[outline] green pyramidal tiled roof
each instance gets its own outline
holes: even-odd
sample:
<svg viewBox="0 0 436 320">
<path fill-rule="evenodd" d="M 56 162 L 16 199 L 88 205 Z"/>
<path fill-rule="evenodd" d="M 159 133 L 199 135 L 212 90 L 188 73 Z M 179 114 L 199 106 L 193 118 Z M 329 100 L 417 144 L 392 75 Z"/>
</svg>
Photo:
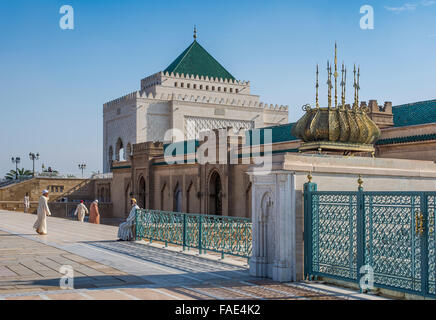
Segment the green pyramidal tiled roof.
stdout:
<svg viewBox="0 0 436 320">
<path fill-rule="evenodd" d="M 416 125 L 430 123 L 436 123 L 436 98 L 435 100 L 431 100 L 413 103 L 402 105 L 395 106 L 392 108 L 394 125 L 395 127 L 399 127 L 412 125 Z"/>
<path fill-rule="evenodd" d="M 195 39 L 192 44 L 164 70 L 164 72 L 194 75 L 205 76 L 230 80 L 236 80 L 215 58 L 213 58 Z"/>
</svg>

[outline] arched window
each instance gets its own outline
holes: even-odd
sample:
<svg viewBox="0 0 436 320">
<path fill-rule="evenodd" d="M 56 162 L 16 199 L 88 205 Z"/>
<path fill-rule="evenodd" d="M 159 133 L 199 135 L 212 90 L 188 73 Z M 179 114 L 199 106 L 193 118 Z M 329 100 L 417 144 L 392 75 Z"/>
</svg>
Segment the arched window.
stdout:
<svg viewBox="0 0 436 320">
<path fill-rule="evenodd" d="M 203 85 L 200 85 L 200 90 L 203 90 Z"/>
<path fill-rule="evenodd" d="M 178 85 L 177 81 L 176 83 L 175 81 L 174 86 L 177 87 Z"/>
<path fill-rule="evenodd" d="M 141 208 L 146 208 L 146 185 L 144 177 L 141 177 L 139 181 L 138 190 L 138 197 L 137 202 L 138 200 L 138 206 Z"/>
<path fill-rule="evenodd" d="M 173 204 L 173 211 L 176 212 L 182 212 L 182 192 L 180 187 L 177 183 L 177 185 L 174 191 Z"/>
<path fill-rule="evenodd" d="M 206 86 L 206 90 L 209 90 L 209 86 Z"/>
<path fill-rule="evenodd" d="M 214 215 L 222 215 L 222 196 L 223 198 L 221 179 L 219 174 L 216 170 L 211 174 L 209 182 L 209 201 L 208 210 L 209 214 Z"/>
<path fill-rule="evenodd" d="M 125 152 L 123 143 L 121 139 L 122 138 L 119 138 L 116 145 L 116 160 L 119 161 L 125 161 Z"/>
</svg>

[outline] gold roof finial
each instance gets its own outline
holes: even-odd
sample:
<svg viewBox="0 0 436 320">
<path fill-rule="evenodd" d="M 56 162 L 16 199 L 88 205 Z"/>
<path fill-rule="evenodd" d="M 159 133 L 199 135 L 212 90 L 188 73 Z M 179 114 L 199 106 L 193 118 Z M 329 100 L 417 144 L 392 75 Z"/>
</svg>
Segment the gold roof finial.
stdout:
<svg viewBox="0 0 436 320">
<path fill-rule="evenodd" d="M 354 85 L 353 83 L 354 91 L 354 103 L 353 107 L 356 107 L 357 105 L 357 90 L 356 73 L 356 66 L 354 63 L 354 71 L 353 69 L 354 77 Z"/>
<path fill-rule="evenodd" d="M 328 81 L 327 80 L 328 90 L 328 107 L 330 110 L 332 103 L 331 90 L 333 86 L 332 85 L 331 77 L 332 73 L 331 70 L 331 66 L 328 60 L 327 65 Z"/>
<path fill-rule="evenodd" d="M 197 38 L 197 32 L 196 25 L 194 25 L 194 32 L 193 37 L 195 41 Z"/>
<path fill-rule="evenodd" d="M 317 63 L 316 72 L 316 108 L 319 108 L 319 97 L 318 92 L 319 84 L 318 80 L 319 72 L 318 65 Z"/>
<path fill-rule="evenodd" d="M 345 70 L 344 61 L 342 64 L 341 74 L 342 73 L 341 87 L 341 107 L 343 108 L 345 105 L 345 80 L 344 76 Z"/>
<path fill-rule="evenodd" d="M 334 77 L 335 79 L 335 107 L 337 107 L 337 102 L 338 98 L 337 91 L 337 80 L 338 76 L 337 67 L 337 45 L 335 42 L 335 61 L 334 59 L 335 67 Z"/>
<path fill-rule="evenodd" d="M 359 104 L 359 98 L 360 82 L 360 66 L 358 66 L 357 81 L 357 87 L 356 91 L 357 89 L 356 98 L 356 105 L 358 108 Z"/>
</svg>

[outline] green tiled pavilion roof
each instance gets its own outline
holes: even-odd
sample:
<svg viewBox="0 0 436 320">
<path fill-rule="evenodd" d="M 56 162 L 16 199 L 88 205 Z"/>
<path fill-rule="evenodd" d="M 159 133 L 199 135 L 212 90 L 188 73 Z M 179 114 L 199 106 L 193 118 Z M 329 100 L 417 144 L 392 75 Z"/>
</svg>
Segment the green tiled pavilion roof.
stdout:
<svg viewBox="0 0 436 320">
<path fill-rule="evenodd" d="M 397 127 L 401 127 L 406 126 L 423 124 L 430 123 L 436 123 L 436 98 L 435 100 L 431 100 L 413 103 L 396 106 L 392 107 L 394 126 Z"/>
<path fill-rule="evenodd" d="M 192 44 L 163 71 L 163 72 L 194 75 L 209 77 L 220 78 L 230 80 L 236 80 L 215 58 L 213 58 L 195 39 Z"/>
<path fill-rule="evenodd" d="M 264 142 L 264 130 L 267 129 L 271 129 L 272 131 L 272 143 L 276 143 L 283 142 L 298 140 L 299 138 L 292 136 L 291 131 L 292 128 L 295 123 L 288 123 L 286 124 L 267 127 L 246 131 L 246 145 L 249 145 L 254 130 L 255 131 L 259 131 L 260 133 L 260 143 L 263 144 Z M 254 141 L 252 141 L 252 145 L 255 145 Z"/>
</svg>

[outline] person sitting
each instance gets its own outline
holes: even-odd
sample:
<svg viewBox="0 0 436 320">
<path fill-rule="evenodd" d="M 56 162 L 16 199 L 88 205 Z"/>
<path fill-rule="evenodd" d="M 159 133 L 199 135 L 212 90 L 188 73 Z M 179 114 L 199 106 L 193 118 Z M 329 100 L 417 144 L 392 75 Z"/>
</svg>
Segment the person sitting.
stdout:
<svg viewBox="0 0 436 320">
<path fill-rule="evenodd" d="M 132 207 L 126 222 L 120 224 L 118 232 L 118 236 L 119 240 L 127 241 L 131 241 L 135 239 L 136 214 L 136 209 L 140 209 L 137 203 L 136 199 L 132 198 L 131 203 Z"/>
</svg>

